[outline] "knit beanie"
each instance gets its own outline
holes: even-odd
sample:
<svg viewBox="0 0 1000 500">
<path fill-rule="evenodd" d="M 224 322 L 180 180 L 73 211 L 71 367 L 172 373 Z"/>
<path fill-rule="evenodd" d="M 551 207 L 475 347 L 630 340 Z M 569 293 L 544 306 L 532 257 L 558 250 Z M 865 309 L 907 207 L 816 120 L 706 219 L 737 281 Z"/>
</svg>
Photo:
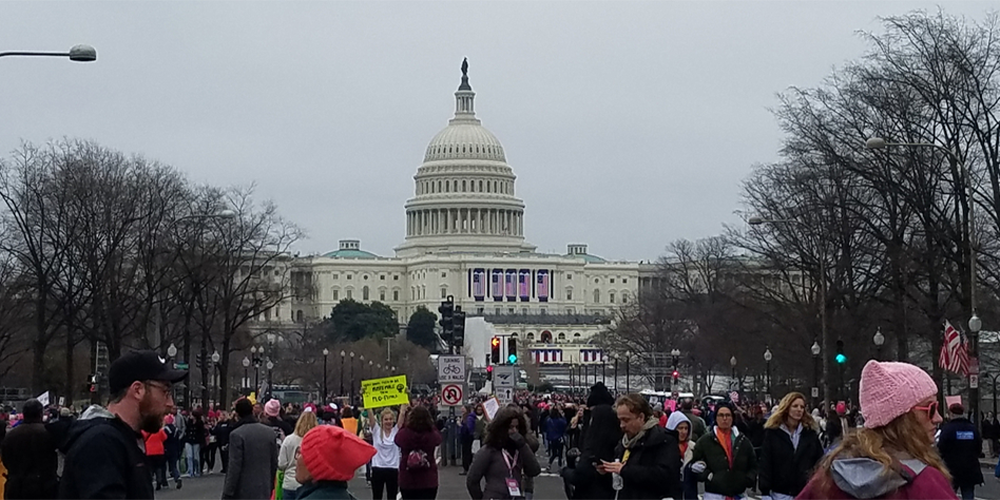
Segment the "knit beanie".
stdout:
<svg viewBox="0 0 1000 500">
<path fill-rule="evenodd" d="M 320 425 L 308 431 L 301 442 L 300 451 L 305 466 L 314 481 L 347 481 L 353 478 L 356 470 L 362 465 L 366 463 L 375 455 L 376 451 L 374 447 L 355 435 L 338 426 L 328 425 Z"/>
<path fill-rule="evenodd" d="M 266 416 L 271 417 L 275 417 L 279 416 L 281 408 L 280 401 L 276 399 L 271 399 L 265 404 L 264 408 L 264 412 Z"/>
<path fill-rule="evenodd" d="M 867 428 L 876 428 L 884 426 L 908 412 L 915 406 L 924 400 L 937 394 L 939 390 L 932 378 L 921 368 L 907 363 L 893 362 L 879 362 L 871 359 L 863 369 L 859 385 L 860 408 Z"/>
</svg>

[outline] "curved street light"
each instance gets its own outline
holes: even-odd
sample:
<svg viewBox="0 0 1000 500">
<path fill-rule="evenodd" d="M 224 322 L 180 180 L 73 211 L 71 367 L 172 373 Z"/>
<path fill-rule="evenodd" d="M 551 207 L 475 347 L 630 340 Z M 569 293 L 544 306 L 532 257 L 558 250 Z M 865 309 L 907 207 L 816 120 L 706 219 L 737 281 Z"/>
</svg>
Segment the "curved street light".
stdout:
<svg viewBox="0 0 1000 500">
<path fill-rule="evenodd" d="M 92 62 L 97 60 L 97 52 L 95 48 L 89 45 L 83 44 L 78 44 L 70 48 L 68 52 L 27 51 L 16 51 L 0 52 L 0 57 L 9 56 L 43 56 L 64 57 L 68 58 L 72 61 L 79 62 Z"/>
<path fill-rule="evenodd" d="M 178 353 L 178 349 L 177 348 L 172 342 L 167 349 L 167 353 L 168 357 L 172 358 L 176 357 Z"/>
</svg>

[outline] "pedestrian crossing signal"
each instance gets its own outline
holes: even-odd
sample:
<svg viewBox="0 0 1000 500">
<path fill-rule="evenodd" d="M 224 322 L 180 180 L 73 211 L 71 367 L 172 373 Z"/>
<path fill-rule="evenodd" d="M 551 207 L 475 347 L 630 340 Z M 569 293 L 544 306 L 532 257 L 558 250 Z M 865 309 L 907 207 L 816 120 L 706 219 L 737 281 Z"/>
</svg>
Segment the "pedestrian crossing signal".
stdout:
<svg viewBox="0 0 1000 500">
<path fill-rule="evenodd" d="M 846 355 L 844 353 L 844 342 L 841 340 L 837 340 L 836 345 L 836 351 L 835 360 L 837 364 L 842 364 L 846 363 L 847 359 Z"/>
</svg>

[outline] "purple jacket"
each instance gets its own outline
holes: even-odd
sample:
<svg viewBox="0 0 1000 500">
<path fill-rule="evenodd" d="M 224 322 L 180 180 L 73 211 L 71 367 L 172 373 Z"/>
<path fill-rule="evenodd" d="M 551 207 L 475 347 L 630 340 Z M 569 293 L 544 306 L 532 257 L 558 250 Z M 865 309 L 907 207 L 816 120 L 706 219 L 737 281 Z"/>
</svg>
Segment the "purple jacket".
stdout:
<svg viewBox="0 0 1000 500">
<path fill-rule="evenodd" d="M 438 487 L 438 470 L 434 454 L 435 448 L 442 442 L 442 438 L 438 430 L 434 428 L 429 432 L 416 432 L 408 428 L 404 427 L 398 431 L 394 441 L 400 448 L 399 489 L 425 489 Z M 420 449 L 426 453 L 430 464 L 430 468 L 411 471 L 407 469 L 407 459 L 411 451 Z"/>
</svg>

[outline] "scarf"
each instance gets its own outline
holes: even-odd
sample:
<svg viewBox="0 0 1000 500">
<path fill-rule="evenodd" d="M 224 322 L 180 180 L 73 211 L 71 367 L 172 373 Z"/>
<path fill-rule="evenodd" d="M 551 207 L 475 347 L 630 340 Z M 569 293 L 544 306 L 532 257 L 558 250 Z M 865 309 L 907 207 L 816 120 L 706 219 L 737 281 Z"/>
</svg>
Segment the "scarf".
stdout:
<svg viewBox="0 0 1000 500">
<path fill-rule="evenodd" d="M 630 449 L 645 435 L 647 431 L 659 425 L 658 419 L 651 417 L 645 421 L 645 422 L 640 430 L 634 437 L 630 438 L 626 435 L 623 435 L 622 442 L 625 449 Z"/>
<path fill-rule="evenodd" d="M 733 452 L 733 435 L 731 427 L 728 431 L 721 430 L 717 425 L 715 429 L 716 435 L 721 446 L 726 453 L 730 469 L 732 469 L 734 461 Z"/>
</svg>

